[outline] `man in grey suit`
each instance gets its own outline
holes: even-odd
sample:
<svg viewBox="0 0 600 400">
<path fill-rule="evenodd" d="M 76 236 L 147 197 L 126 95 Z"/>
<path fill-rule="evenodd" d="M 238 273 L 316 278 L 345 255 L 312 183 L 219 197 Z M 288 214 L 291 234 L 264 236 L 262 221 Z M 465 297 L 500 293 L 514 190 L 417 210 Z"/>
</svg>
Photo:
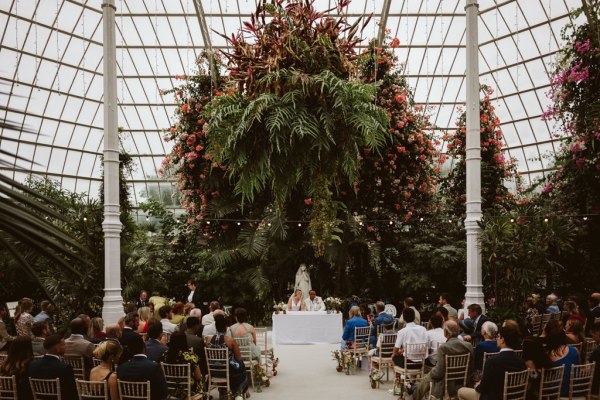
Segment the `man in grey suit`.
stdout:
<svg viewBox="0 0 600 400">
<path fill-rule="evenodd" d="M 432 395 L 437 398 L 442 398 L 444 392 L 445 360 L 445 355 L 455 355 L 470 354 L 469 371 L 472 371 L 473 358 L 473 348 L 470 343 L 463 341 L 458 338 L 460 331 L 458 324 L 454 321 L 449 320 L 444 323 L 444 333 L 447 341 L 440 346 L 437 351 L 437 362 L 433 369 L 418 383 L 414 393 L 414 399 L 419 400 L 424 399 L 430 387 L 430 383 L 433 383 L 432 390 Z M 451 396 L 455 396 L 458 389 L 456 382 L 452 382 L 449 386 L 448 391 Z"/>
<path fill-rule="evenodd" d="M 92 343 L 84 338 L 87 328 L 86 322 L 80 318 L 75 318 L 70 325 L 71 334 L 65 341 L 66 345 L 65 356 L 74 356 L 78 357 L 81 356 L 84 358 L 85 374 L 85 379 L 88 379 L 90 371 L 92 367 L 92 361 L 94 346 Z"/>
</svg>

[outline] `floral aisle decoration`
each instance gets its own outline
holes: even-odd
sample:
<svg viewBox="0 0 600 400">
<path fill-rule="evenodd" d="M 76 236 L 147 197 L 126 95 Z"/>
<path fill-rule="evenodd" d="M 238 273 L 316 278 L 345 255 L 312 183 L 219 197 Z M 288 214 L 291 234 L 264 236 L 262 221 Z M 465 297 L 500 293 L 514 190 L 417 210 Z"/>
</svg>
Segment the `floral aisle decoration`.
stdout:
<svg viewBox="0 0 600 400">
<path fill-rule="evenodd" d="M 500 121 L 491 102 L 492 88 L 486 85 L 480 85 L 483 98 L 480 102 L 480 134 L 481 156 L 481 189 L 482 209 L 484 210 L 495 207 L 510 208 L 516 201 L 516 195 L 511 193 L 505 184 L 511 180 L 515 182 L 518 194 L 521 186 L 520 177 L 516 168 L 516 160 L 512 158 L 506 158 L 502 150 L 503 145 L 502 140 L 503 135 L 500 125 Z M 449 174 L 442 182 L 442 195 L 446 202 L 446 206 L 449 213 L 459 216 L 465 214 L 466 192 L 466 110 L 460 114 L 457 123 L 457 128 L 454 132 L 443 135 L 447 143 L 447 154 L 455 160 L 454 166 Z"/>
<path fill-rule="evenodd" d="M 269 387 L 270 385 L 270 380 L 268 376 L 262 366 L 258 364 L 257 364 L 253 366 L 253 371 L 252 371 L 254 378 L 256 392 L 262 392 L 262 387 Z"/>
<path fill-rule="evenodd" d="M 340 350 L 336 350 L 331 352 L 334 360 L 336 360 L 338 365 L 336 367 L 337 372 L 342 372 L 344 368 L 343 355 L 343 354 Z"/>
<path fill-rule="evenodd" d="M 380 385 L 384 375 L 382 371 L 378 369 L 374 368 L 372 368 L 370 373 L 369 376 L 371 387 L 373 389 L 378 389 Z"/>
</svg>

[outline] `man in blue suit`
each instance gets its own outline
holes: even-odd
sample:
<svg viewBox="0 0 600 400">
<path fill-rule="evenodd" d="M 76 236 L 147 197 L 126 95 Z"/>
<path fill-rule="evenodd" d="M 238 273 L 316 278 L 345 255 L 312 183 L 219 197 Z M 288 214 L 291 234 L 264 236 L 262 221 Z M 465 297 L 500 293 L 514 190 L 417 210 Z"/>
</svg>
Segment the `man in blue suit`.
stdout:
<svg viewBox="0 0 600 400">
<path fill-rule="evenodd" d="M 517 372 L 525 370 L 526 366 L 524 361 L 520 356 L 515 353 L 513 349 L 519 347 L 520 336 L 518 330 L 512 327 L 501 327 L 497 337 L 497 343 L 500 350 L 500 354 L 490 357 L 486 362 L 483 375 L 479 385 L 474 388 L 463 388 L 459 389 L 458 394 L 459 399 L 464 400 L 499 400 L 503 399 L 505 372 Z"/>
<path fill-rule="evenodd" d="M 128 343 L 128 347 L 133 355 L 131 359 L 118 367 L 117 372 L 117 376 L 119 380 L 126 381 L 141 382 L 150 381 L 151 400 L 165 400 L 168 396 L 168 392 L 167 383 L 163 372 L 159 364 L 148 359 L 145 353 L 145 346 L 142 338 L 138 335 L 131 338 Z"/>
<path fill-rule="evenodd" d="M 52 335 L 45 339 L 44 346 L 46 353 L 41 359 L 35 359 L 29 364 L 28 371 L 28 376 L 32 378 L 41 379 L 60 379 L 61 397 L 65 399 L 77 399 L 77 393 L 74 374 L 72 367 L 61 360 L 60 356 L 64 355 L 66 348 L 65 340 L 59 335 Z"/>
<path fill-rule="evenodd" d="M 163 353 L 169 348 L 160 342 L 160 338 L 162 334 L 162 324 L 160 321 L 156 321 L 149 325 L 147 335 L 148 335 L 148 339 L 146 343 L 146 354 L 148 359 L 156 362 L 160 362 Z"/>
</svg>

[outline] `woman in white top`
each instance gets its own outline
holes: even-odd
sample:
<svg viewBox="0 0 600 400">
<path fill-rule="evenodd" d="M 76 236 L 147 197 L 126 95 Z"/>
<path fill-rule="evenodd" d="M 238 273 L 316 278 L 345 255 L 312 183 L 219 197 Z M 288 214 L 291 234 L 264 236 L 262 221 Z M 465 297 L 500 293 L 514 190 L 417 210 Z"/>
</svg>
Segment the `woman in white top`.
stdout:
<svg viewBox="0 0 600 400">
<path fill-rule="evenodd" d="M 288 312 L 289 311 L 305 311 L 305 306 L 303 300 L 303 294 L 302 290 L 298 289 L 296 289 L 294 293 L 289 299 L 287 307 Z"/>
</svg>

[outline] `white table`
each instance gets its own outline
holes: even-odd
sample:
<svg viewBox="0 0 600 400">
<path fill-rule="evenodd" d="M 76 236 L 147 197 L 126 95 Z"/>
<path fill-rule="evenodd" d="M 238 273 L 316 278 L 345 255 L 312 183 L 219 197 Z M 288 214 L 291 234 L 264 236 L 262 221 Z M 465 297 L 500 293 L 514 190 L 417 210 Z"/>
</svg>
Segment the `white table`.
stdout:
<svg viewBox="0 0 600 400">
<path fill-rule="evenodd" d="M 273 327 L 273 344 L 308 344 L 339 343 L 343 332 L 342 319 L 342 313 L 333 313 L 329 314 L 325 311 L 289 311 L 285 314 L 281 313 L 272 315 Z"/>
</svg>

